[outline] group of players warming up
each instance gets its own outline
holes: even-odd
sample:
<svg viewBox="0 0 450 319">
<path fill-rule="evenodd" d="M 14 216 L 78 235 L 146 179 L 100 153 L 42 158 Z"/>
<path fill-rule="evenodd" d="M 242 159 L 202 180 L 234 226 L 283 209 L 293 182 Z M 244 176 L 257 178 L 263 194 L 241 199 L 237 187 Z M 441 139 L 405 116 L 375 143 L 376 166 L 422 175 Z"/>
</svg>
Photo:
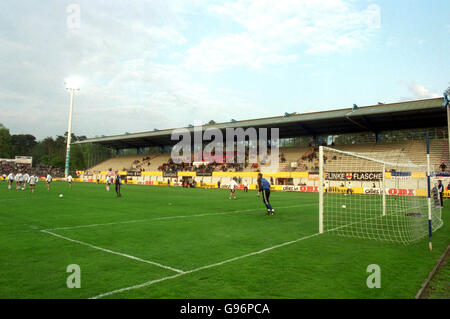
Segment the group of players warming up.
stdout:
<svg viewBox="0 0 450 319">
<path fill-rule="evenodd" d="M 16 190 L 25 190 L 28 183 L 31 193 L 34 193 L 36 185 L 40 178 L 33 172 L 31 176 L 27 173 L 23 174 L 19 172 L 15 175 L 12 171 L 6 178 L 8 182 L 8 189 L 11 190 L 15 182 Z M 262 193 L 263 202 L 267 209 L 267 215 L 274 215 L 274 210 L 269 202 L 270 192 L 270 184 L 266 179 L 262 177 L 262 173 L 259 173 L 257 178 L 258 190 L 257 196 L 260 197 Z M 106 191 L 109 192 L 111 184 L 115 184 L 115 189 L 117 197 L 121 197 L 122 177 L 118 174 L 114 176 L 111 174 L 106 177 Z M 239 187 L 236 178 L 233 178 L 229 184 L 230 192 L 229 199 L 236 199 L 236 191 Z M 48 173 L 45 180 L 49 192 L 53 177 Z M 70 174 L 67 178 L 69 188 L 72 188 L 72 182 L 73 178 Z M 248 185 L 247 181 L 244 181 L 244 192 L 248 192 Z"/>
<path fill-rule="evenodd" d="M 28 184 L 29 185 L 30 193 L 34 194 L 35 187 L 39 180 L 39 177 L 34 173 L 28 174 L 28 172 L 23 173 L 20 171 L 15 174 L 11 171 L 6 178 L 8 182 L 8 189 L 11 190 L 13 189 L 13 184 L 15 184 L 16 190 L 26 190 Z M 50 184 L 52 181 L 52 176 L 49 174 L 47 174 L 46 181 L 47 186 L 47 190 L 50 190 Z"/>
</svg>

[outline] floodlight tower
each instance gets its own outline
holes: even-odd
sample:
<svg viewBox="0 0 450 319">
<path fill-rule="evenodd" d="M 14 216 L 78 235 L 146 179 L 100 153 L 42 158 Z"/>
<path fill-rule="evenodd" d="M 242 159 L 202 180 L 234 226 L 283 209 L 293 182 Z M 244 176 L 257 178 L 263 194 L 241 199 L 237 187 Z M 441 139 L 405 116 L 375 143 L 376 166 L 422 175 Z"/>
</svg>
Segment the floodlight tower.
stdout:
<svg viewBox="0 0 450 319">
<path fill-rule="evenodd" d="M 74 93 L 76 90 L 80 90 L 80 80 L 76 78 L 70 78 L 72 79 L 67 79 L 65 82 L 65 86 L 68 91 L 69 89 L 70 95 L 70 107 L 69 114 L 68 127 L 67 140 L 66 151 L 65 172 L 65 177 L 66 179 L 69 173 L 70 151 L 71 138 L 72 124 L 73 103 L 74 99 Z"/>
<path fill-rule="evenodd" d="M 444 99 L 443 107 L 445 107 L 446 108 L 447 116 L 448 137 L 449 151 L 449 156 L 450 154 L 450 105 L 449 96 L 448 96 L 450 93 L 450 87 L 443 93 Z"/>
</svg>

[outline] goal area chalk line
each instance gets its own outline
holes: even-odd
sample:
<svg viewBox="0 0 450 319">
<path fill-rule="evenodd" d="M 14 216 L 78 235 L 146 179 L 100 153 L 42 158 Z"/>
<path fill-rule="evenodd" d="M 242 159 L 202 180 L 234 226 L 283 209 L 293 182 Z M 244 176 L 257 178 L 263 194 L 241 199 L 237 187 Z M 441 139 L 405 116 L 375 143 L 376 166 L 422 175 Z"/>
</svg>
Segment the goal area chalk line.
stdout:
<svg viewBox="0 0 450 319">
<path fill-rule="evenodd" d="M 249 257 L 260 254 L 285 246 L 304 240 L 320 235 L 320 233 L 314 233 L 314 234 L 298 238 L 294 240 L 286 242 L 254 252 L 246 254 L 216 263 L 200 267 L 174 275 L 161 278 L 145 282 L 140 284 L 106 292 L 95 296 L 88 299 L 97 299 L 110 296 L 118 293 L 150 286 L 157 283 L 189 274 L 202 270 L 211 268 L 226 264 L 231 262 Z"/>
<path fill-rule="evenodd" d="M 226 212 L 201 214 L 190 215 L 172 216 L 148 219 L 144 219 L 128 221 L 112 223 L 95 224 L 67 227 L 60 227 L 40 230 L 40 232 L 62 239 L 108 253 L 131 259 L 137 261 L 149 264 L 176 272 L 178 274 L 157 279 L 135 286 L 128 287 L 106 293 L 106 296 L 118 293 L 124 289 L 128 290 L 140 288 L 142 285 L 146 286 L 169 279 L 175 278 L 187 274 L 214 267 L 255 255 L 260 254 L 281 247 L 306 239 L 316 236 L 320 233 L 310 235 L 286 242 L 254 252 L 209 265 L 199 267 L 191 270 L 185 271 L 149 260 L 147 260 L 134 256 L 93 245 L 82 241 L 73 239 L 53 232 L 53 230 L 67 230 L 88 227 L 93 227 L 111 225 L 145 221 L 174 219 L 179 218 L 199 217 L 220 215 L 242 212 L 258 211 L 262 209 L 258 208 L 259 209 L 238 210 Z M 307 203 L 309 204 L 298 205 L 279 207 L 279 209 L 318 205 L 315 203 Z M 101 298 L 105 294 L 93 297 L 94 298 Z"/>
<path fill-rule="evenodd" d="M 262 249 L 258 251 L 246 254 L 209 265 L 203 266 L 187 271 L 173 275 L 145 282 L 140 284 L 122 288 L 114 290 L 97 295 L 88 299 L 97 299 L 107 297 L 115 294 L 150 286 L 157 283 L 171 279 L 177 278 L 187 274 L 193 273 L 198 271 L 215 267 L 229 263 L 234 261 L 261 254 L 282 247 L 289 245 L 327 233 L 347 226 L 349 225 L 341 226 L 331 229 L 327 230 L 322 233 L 319 232 L 282 243 L 277 245 Z"/>
</svg>

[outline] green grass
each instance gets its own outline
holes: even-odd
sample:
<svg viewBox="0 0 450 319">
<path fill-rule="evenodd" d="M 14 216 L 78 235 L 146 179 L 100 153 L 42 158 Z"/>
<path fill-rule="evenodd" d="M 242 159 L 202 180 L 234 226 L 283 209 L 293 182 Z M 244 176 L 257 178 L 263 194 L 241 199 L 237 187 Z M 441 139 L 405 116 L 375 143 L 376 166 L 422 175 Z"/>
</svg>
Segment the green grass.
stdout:
<svg viewBox="0 0 450 319">
<path fill-rule="evenodd" d="M 7 190 L 6 182 L 0 182 L 0 298 L 89 298 L 108 292 L 164 278 L 160 282 L 106 296 L 110 298 L 413 298 L 449 242 L 449 209 L 443 210 L 444 226 L 433 235 L 433 251 L 429 253 L 427 238 L 408 246 L 385 242 L 339 237 L 330 233 L 318 235 L 318 194 L 271 192 L 271 202 L 276 210 L 275 216 L 267 216 L 261 198 L 256 198 L 256 192 L 237 192 L 238 200 L 228 200 L 228 191 L 211 189 L 190 189 L 148 186 L 124 185 L 122 198 L 116 198 L 114 192 L 106 193 L 104 185 L 77 183 L 69 191 L 67 183 L 54 182 L 49 192 L 43 182 L 38 184 L 35 195 L 25 191 Z M 366 287 L 367 267 L 370 263 L 381 266 L 381 289 L 370 289 Z M 81 289 L 68 289 L 66 266 L 77 263 L 81 269 Z M 88 244 L 174 268 L 187 272 L 182 274 L 159 266 L 96 249 Z M 72 242 L 41 231 L 60 227 L 50 232 L 80 242 Z M 298 239 L 303 239 L 266 251 L 262 250 Z M 106 223 L 111 224 L 74 228 L 69 227 Z"/>
<path fill-rule="evenodd" d="M 450 260 L 450 256 L 448 253 L 438 270 L 436 272 L 430 282 L 424 294 L 424 298 L 433 299 L 450 299 L 450 266 L 449 264 Z"/>
</svg>

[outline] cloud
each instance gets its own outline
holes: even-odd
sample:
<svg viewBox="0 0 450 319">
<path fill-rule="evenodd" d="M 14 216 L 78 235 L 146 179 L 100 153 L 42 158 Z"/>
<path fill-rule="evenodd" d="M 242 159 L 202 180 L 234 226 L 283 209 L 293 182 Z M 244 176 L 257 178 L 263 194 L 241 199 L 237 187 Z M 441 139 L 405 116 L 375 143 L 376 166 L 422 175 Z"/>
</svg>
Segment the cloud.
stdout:
<svg viewBox="0 0 450 319">
<path fill-rule="evenodd" d="M 371 3 L 367 8 L 357 10 L 352 1 L 336 0 L 282 0 L 278 1 L 266 0 L 238 0 L 208 7 L 207 12 L 219 19 L 224 19 L 232 24 L 236 24 L 242 31 L 231 33 L 218 37 L 204 37 L 199 44 L 189 49 L 186 64 L 188 68 L 209 72 L 235 66 L 247 66 L 253 68 L 258 68 L 264 65 L 289 63 L 297 59 L 300 54 L 325 54 L 335 52 L 342 52 L 363 47 L 380 27 L 380 6 Z"/>
<path fill-rule="evenodd" d="M 207 38 L 202 40 L 200 44 L 187 50 L 188 55 L 184 65 L 189 69 L 194 69 L 200 71 L 211 72 L 223 70 L 232 66 L 246 66 L 254 69 L 258 69 L 267 64 L 284 64 L 296 60 L 297 56 L 293 54 L 286 55 L 280 54 L 256 40 L 252 38 L 246 33 L 240 34 L 229 34 L 217 39 Z"/>
<path fill-rule="evenodd" d="M 401 84 L 407 88 L 410 94 L 410 97 L 405 97 L 401 99 L 405 101 L 409 100 L 418 99 L 425 99 L 432 98 L 441 97 L 441 95 L 434 92 L 432 92 L 427 89 L 421 84 L 415 81 L 402 81 Z"/>
<path fill-rule="evenodd" d="M 0 24 L 0 69 L 0 120 L 15 133 L 29 132 L 40 138 L 64 133 L 67 127 L 69 97 L 64 88 L 64 79 L 74 75 L 83 78 L 83 85 L 75 97 L 73 129 L 75 133 L 90 136 L 116 134 L 127 131 L 133 132 L 182 126 L 195 121 L 206 122 L 212 119 L 217 122 L 273 115 L 274 111 L 252 102 L 255 98 L 220 86 L 212 77 L 200 75 L 198 71 L 215 72 L 234 67 L 243 67 L 258 71 L 268 66 L 289 64 L 300 60 L 306 55 L 340 52 L 361 47 L 374 36 L 379 25 L 379 7 L 373 4 L 359 9 L 353 1 L 335 0 L 297 1 L 240 0 L 223 3 L 218 1 L 214 3 L 195 0 L 110 2 L 103 0 L 95 1 L 79 0 L 80 16 L 79 28 L 74 30 L 67 27 L 67 2 L 52 0 L 46 5 L 18 0 L 0 2 L 0 11 L 11 13 L 3 15 Z"/>
<path fill-rule="evenodd" d="M 127 131 L 140 131 L 185 125 L 194 118 L 218 119 L 218 110 L 225 108 L 227 101 L 219 93 L 216 97 L 214 90 L 207 89 L 179 65 L 165 64 L 164 59 L 174 52 L 182 52 L 188 40 L 183 33 L 183 19 L 179 16 L 180 12 L 186 12 L 189 2 L 172 2 L 166 5 L 160 3 L 138 2 L 135 7 L 125 3 L 115 3 L 111 6 L 100 1 L 95 3 L 80 1 L 80 28 L 75 30 L 68 29 L 65 21 L 66 7 L 58 3 L 59 7 L 37 5 L 33 8 L 4 22 L 10 32 L 0 33 L 0 69 L 0 106 L 1 120 L 14 134 L 26 130 L 40 138 L 62 134 L 67 129 L 68 107 L 69 97 L 64 88 L 64 78 L 75 75 L 83 78 L 83 85 L 75 97 L 73 129 L 75 133 L 89 135 L 115 134 Z M 25 3 L 20 1 L 16 4 L 2 4 L 4 11 L 15 12 Z M 48 126 L 41 123 L 53 123 Z"/>
</svg>

